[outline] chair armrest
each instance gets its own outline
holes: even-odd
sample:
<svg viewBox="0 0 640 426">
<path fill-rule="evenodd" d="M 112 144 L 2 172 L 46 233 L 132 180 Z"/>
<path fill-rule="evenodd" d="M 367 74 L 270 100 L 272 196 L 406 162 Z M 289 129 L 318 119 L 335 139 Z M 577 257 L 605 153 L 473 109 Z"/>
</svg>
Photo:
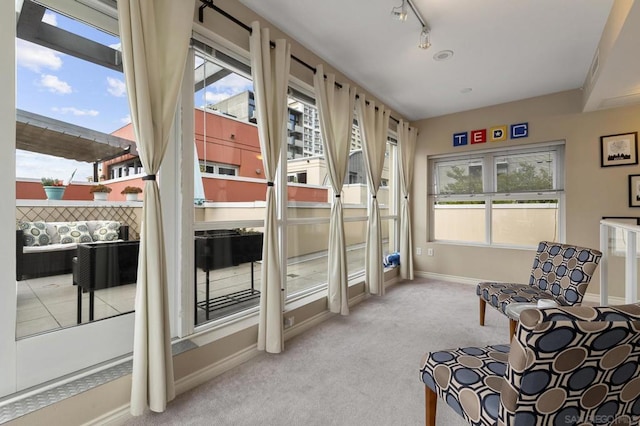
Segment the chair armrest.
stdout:
<svg viewBox="0 0 640 426">
<path fill-rule="evenodd" d="M 520 317 L 520 322 L 523 327 L 532 330 L 542 323 L 552 321 L 588 322 L 599 321 L 640 321 L 640 304 L 627 304 L 627 305 L 591 307 L 587 306 L 560 306 L 552 308 L 535 309 L 531 309 L 523 311 Z"/>
</svg>

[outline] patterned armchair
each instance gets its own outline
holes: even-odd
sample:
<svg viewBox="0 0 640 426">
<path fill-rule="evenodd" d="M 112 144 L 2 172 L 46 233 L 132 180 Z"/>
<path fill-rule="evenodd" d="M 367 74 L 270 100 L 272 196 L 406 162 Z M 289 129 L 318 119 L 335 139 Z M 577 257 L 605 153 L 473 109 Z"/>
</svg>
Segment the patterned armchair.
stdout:
<svg viewBox="0 0 640 426">
<path fill-rule="evenodd" d="M 419 374 L 426 391 L 426 425 L 435 425 L 436 399 L 441 398 L 470 424 L 475 425 L 611 425 L 637 425 L 640 418 L 640 303 L 613 307 L 564 307 L 526 310 L 522 312 L 516 335 L 510 345 L 497 345 L 480 348 L 475 347 L 427 353 Z"/>
<path fill-rule="evenodd" d="M 528 285 L 523 284 L 486 282 L 479 283 L 476 290 L 479 300 L 480 325 L 484 326 L 486 304 L 488 303 L 506 315 L 506 307 L 511 303 L 536 303 L 541 299 L 550 299 L 562 306 L 571 306 L 581 303 L 592 276 L 602 256 L 601 252 L 593 249 L 545 241 L 539 243 Z M 510 322 L 510 339 L 515 331 L 515 321 Z"/>
</svg>

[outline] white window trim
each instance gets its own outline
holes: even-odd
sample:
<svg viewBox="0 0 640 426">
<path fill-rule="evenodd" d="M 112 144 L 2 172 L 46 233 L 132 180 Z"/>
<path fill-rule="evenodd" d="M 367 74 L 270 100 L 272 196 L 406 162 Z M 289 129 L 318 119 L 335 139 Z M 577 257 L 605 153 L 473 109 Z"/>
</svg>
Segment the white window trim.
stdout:
<svg viewBox="0 0 640 426">
<path fill-rule="evenodd" d="M 566 207 L 564 187 L 564 140 L 543 143 L 501 148 L 493 148 L 458 154 L 456 153 L 428 156 L 429 174 L 429 191 L 427 195 L 429 208 L 429 241 L 440 243 L 495 247 L 517 249 L 528 249 L 532 247 L 513 244 L 497 244 L 492 241 L 492 202 L 500 200 L 543 200 L 551 198 L 558 199 L 558 242 L 564 242 L 566 237 L 566 222 L 565 213 Z M 556 154 L 554 167 L 554 183 L 557 189 L 526 192 L 495 192 L 497 170 L 495 162 L 495 157 L 502 155 L 526 154 L 544 151 L 545 150 L 554 150 Z M 435 239 L 434 211 L 439 207 L 435 203 L 439 201 L 456 202 L 483 201 L 485 212 L 485 237 L 483 242 L 458 240 Z M 481 160 L 483 169 L 483 193 L 473 194 L 439 194 L 435 193 L 436 184 L 435 169 L 437 162 L 454 160 L 466 161 Z"/>
</svg>

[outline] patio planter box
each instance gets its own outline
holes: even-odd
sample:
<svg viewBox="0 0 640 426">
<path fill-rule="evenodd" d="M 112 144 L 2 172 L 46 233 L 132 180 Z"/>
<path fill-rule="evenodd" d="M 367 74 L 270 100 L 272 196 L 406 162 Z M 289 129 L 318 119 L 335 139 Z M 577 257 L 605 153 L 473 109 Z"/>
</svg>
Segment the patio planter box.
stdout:
<svg viewBox="0 0 640 426">
<path fill-rule="evenodd" d="M 244 263 L 257 261 L 262 259 L 263 233 L 252 233 L 242 234 L 235 230 L 216 230 L 214 231 L 198 232 L 195 239 L 196 266 L 206 271 L 234 266 Z"/>
<path fill-rule="evenodd" d="M 47 229 L 47 234 L 52 242 L 48 244 L 43 244 L 39 246 L 27 246 L 24 230 L 20 229 L 16 230 L 16 280 L 19 281 L 29 278 L 33 278 L 71 273 L 72 271 L 72 259 L 76 256 L 77 250 L 77 243 L 59 243 L 60 237 L 55 235 L 58 226 L 64 226 L 69 222 L 45 222 Z M 129 226 L 120 224 L 116 240 L 128 240 L 129 236 Z M 108 221 L 85 221 L 92 235 L 95 230 L 98 223 Z M 107 244 L 111 241 L 103 241 Z"/>
</svg>

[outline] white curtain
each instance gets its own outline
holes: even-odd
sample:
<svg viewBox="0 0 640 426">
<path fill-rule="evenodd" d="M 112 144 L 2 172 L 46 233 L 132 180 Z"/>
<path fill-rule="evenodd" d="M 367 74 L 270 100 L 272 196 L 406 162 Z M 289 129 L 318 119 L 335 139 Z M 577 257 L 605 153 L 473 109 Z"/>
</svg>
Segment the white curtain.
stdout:
<svg viewBox="0 0 640 426">
<path fill-rule="evenodd" d="M 172 0 L 118 0 L 118 11 L 124 73 L 133 126 L 140 158 L 146 174 L 137 283 L 135 305 L 135 320 L 131 409 L 133 415 L 141 415 L 147 406 L 153 411 L 160 412 L 165 410 L 167 402 L 175 397 L 170 335 L 167 282 L 161 204 L 159 189 L 155 178 L 165 153 L 174 117 L 188 50 L 195 4 L 194 0 L 176 2 Z"/>
<path fill-rule="evenodd" d="M 276 199 L 274 181 L 283 143 L 287 135 L 286 125 L 288 116 L 287 95 L 290 64 L 290 44 L 282 38 L 275 41 L 275 50 L 270 47 L 269 29 L 265 28 L 261 30 L 258 21 L 252 23 L 252 31 L 250 39 L 251 62 L 259 138 L 265 174 L 268 183 L 266 194 L 266 210 L 261 278 L 260 312 L 257 349 L 279 354 L 284 348 L 282 311 L 283 305 L 278 237 Z"/>
<path fill-rule="evenodd" d="M 400 173 L 401 193 L 403 197 L 401 201 L 400 229 L 400 272 L 402 279 L 414 280 L 413 267 L 412 234 L 411 216 L 409 196 L 411 191 L 412 183 L 415 148 L 417 137 L 417 129 L 411 127 L 401 119 L 398 128 L 399 141 L 398 145 L 400 161 L 399 164 Z"/>
<path fill-rule="evenodd" d="M 367 102 L 364 95 L 360 94 L 356 104 L 356 112 L 362 138 L 368 188 L 372 197 L 369 203 L 369 220 L 365 250 L 365 284 L 371 294 L 380 296 L 384 295 L 384 282 L 382 260 L 383 255 L 381 225 L 379 205 L 376 194 L 380 188 L 385 156 L 389 115 L 389 111 L 383 106 L 376 107 L 373 102 Z"/>
<path fill-rule="evenodd" d="M 334 191 L 334 199 L 331 210 L 329 234 L 328 261 L 328 305 L 331 312 L 349 315 L 346 251 L 341 195 L 348 164 L 355 99 L 355 89 L 346 84 L 339 87 L 335 85 L 335 75 L 329 74 L 325 79 L 322 65 L 318 65 L 314 77 L 314 84 L 325 157 L 329 174 L 330 183 Z"/>
</svg>

